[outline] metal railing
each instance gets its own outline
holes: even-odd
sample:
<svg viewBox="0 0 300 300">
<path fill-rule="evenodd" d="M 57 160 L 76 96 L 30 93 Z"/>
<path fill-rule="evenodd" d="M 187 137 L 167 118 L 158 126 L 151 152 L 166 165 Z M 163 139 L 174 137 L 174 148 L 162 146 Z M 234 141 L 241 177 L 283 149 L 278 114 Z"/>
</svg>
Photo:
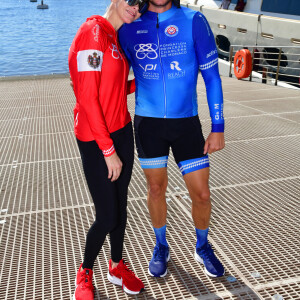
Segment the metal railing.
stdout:
<svg viewBox="0 0 300 300">
<path fill-rule="evenodd" d="M 252 70 L 248 80 L 252 81 L 255 78 L 261 78 L 263 83 L 270 83 L 278 86 L 278 81 L 292 85 L 300 88 L 300 47 L 292 46 L 268 46 L 230 45 L 229 59 L 230 63 L 229 76 L 232 77 L 232 66 L 236 52 L 242 49 L 248 49 L 252 55 Z"/>
</svg>

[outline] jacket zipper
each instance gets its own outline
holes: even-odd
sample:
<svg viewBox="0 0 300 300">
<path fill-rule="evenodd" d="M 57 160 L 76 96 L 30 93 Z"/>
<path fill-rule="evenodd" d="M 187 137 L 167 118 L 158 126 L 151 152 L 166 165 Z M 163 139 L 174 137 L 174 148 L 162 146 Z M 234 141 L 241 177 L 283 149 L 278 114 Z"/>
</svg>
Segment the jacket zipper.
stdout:
<svg viewBox="0 0 300 300">
<path fill-rule="evenodd" d="M 164 118 L 166 118 L 167 112 L 167 105 L 166 90 L 166 86 L 164 73 L 161 57 L 160 52 L 160 48 L 159 31 L 159 21 L 158 12 L 157 15 L 157 22 L 156 26 L 157 30 L 158 49 L 159 56 L 161 69 L 162 71 L 162 75 L 164 91 L 165 107 L 165 111 Z"/>
</svg>

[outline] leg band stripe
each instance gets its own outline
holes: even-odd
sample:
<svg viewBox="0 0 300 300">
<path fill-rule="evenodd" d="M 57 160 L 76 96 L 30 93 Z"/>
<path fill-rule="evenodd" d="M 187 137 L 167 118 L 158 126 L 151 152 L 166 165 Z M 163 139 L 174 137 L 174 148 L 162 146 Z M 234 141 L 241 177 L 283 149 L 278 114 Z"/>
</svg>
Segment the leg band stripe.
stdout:
<svg viewBox="0 0 300 300">
<path fill-rule="evenodd" d="M 149 168 L 158 168 L 167 167 L 168 157 L 169 156 L 162 156 L 164 157 L 150 158 L 139 158 L 140 163 L 142 168 L 144 169 Z"/>
<path fill-rule="evenodd" d="M 209 159 L 207 155 L 201 158 L 188 160 L 180 162 L 178 165 L 182 174 L 183 175 L 184 175 L 191 172 L 208 167 L 209 167 Z"/>
</svg>

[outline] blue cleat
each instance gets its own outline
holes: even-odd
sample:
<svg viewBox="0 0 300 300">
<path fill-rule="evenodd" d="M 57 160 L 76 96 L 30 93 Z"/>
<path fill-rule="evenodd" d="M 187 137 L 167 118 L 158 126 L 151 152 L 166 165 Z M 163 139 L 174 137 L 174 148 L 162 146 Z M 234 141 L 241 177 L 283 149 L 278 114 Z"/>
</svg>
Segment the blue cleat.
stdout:
<svg viewBox="0 0 300 300">
<path fill-rule="evenodd" d="M 170 248 L 162 244 L 158 243 L 154 248 L 153 255 L 151 260 L 149 264 L 148 272 L 150 276 L 157 277 L 164 277 L 167 273 L 167 264 L 170 258 L 169 249 Z"/>
<path fill-rule="evenodd" d="M 215 255 L 213 249 L 212 249 L 210 244 L 207 242 L 205 245 L 200 248 L 196 248 L 195 257 L 196 260 L 201 263 L 204 264 L 206 274 L 212 277 L 219 277 L 224 275 L 225 274 L 225 270 L 222 264 L 219 260 Z"/>
</svg>

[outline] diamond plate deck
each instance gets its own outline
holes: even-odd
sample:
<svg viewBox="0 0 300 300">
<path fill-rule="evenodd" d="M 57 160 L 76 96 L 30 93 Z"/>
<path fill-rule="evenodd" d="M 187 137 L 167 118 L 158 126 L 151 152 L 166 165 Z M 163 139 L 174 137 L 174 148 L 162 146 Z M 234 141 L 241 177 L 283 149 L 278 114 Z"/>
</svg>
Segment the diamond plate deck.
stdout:
<svg viewBox="0 0 300 300">
<path fill-rule="evenodd" d="M 107 241 L 97 259 L 94 271 L 95 299 L 243 299 L 300 299 L 300 236 L 299 232 L 300 166 L 300 92 L 296 91 L 222 77 L 225 101 L 226 135 L 226 148 L 222 151 L 211 155 L 211 175 L 210 182 L 213 207 L 210 241 L 227 269 L 224 278 L 212 279 L 204 275 L 203 268 L 192 258 L 196 240 L 190 211 L 191 202 L 182 178 L 171 154 L 168 167 L 169 181 L 167 192 L 168 208 L 168 227 L 167 236 L 171 251 L 168 277 L 157 279 L 148 276 L 147 267 L 155 243 L 147 209 L 147 195 L 145 179 L 136 155 L 134 169 L 129 191 L 128 216 L 124 255 L 145 285 L 146 291 L 137 297 L 129 297 L 119 288 L 108 283 L 106 278 L 109 249 Z M 47 76 L 0 81 L 0 299 L 72 299 L 76 271 L 83 257 L 85 235 L 94 219 L 94 210 L 85 181 L 72 126 L 74 97 L 67 78 Z M 199 78 L 199 113 L 205 135 L 209 134 L 210 122 L 203 83 Z M 134 115 L 134 98 L 131 94 L 128 101 L 129 112 Z"/>
</svg>

